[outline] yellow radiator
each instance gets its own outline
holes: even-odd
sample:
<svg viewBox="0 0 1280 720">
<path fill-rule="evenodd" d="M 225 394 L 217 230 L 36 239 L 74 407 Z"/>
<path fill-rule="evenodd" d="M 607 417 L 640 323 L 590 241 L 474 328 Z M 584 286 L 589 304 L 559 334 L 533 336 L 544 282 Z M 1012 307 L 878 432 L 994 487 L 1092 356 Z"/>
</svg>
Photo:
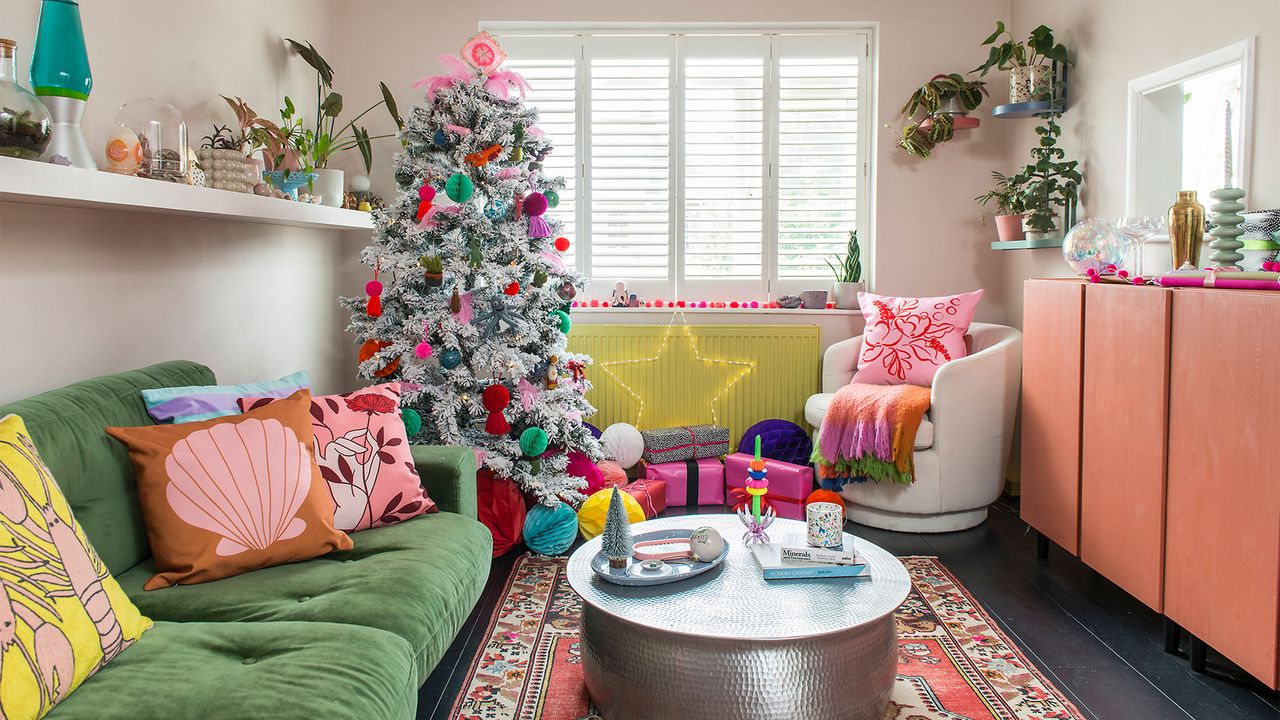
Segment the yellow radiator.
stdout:
<svg viewBox="0 0 1280 720">
<path fill-rule="evenodd" d="M 728 427 L 734 440 L 754 422 L 776 417 L 804 425 L 803 407 L 808 397 L 820 390 L 820 328 L 816 326 L 718 325 L 602 325 L 577 323 L 569 337 L 569 350 L 593 356 L 594 364 L 586 371 L 593 387 L 586 397 L 599 411 L 590 421 L 602 429 L 615 422 L 628 422 L 642 429 L 713 422 Z"/>
</svg>

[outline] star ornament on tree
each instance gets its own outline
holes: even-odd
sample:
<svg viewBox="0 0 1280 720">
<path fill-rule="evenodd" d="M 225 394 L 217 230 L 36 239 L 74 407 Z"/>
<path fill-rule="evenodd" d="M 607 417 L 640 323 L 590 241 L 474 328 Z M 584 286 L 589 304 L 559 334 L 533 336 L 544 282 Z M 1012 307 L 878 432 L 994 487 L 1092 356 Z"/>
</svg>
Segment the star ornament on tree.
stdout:
<svg viewBox="0 0 1280 720">
<path fill-rule="evenodd" d="M 650 418 L 649 426 L 696 424 L 705 421 L 708 409 L 713 423 L 718 423 L 717 403 L 739 382 L 753 370 L 756 364 L 752 361 L 722 359 L 703 356 L 699 351 L 694 338 L 682 313 L 674 313 L 663 335 L 658 350 L 652 357 L 607 361 L 598 364 L 602 371 L 618 384 L 639 403 L 635 424 L 640 427 L 646 416 Z"/>
</svg>

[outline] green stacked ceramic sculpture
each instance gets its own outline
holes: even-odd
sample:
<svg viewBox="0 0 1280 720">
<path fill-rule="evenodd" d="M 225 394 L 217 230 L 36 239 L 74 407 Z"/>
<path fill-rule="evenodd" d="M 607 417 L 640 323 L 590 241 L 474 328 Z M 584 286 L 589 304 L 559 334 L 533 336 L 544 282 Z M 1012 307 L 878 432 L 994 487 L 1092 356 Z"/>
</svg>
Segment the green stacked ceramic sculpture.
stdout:
<svg viewBox="0 0 1280 720">
<path fill-rule="evenodd" d="M 1211 254 L 1209 258 L 1214 267 L 1221 268 L 1242 269 L 1239 264 L 1245 257 L 1238 251 L 1245 244 L 1238 239 L 1244 232 L 1239 226 L 1245 219 L 1238 213 L 1246 207 L 1240 201 L 1245 195 L 1245 190 L 1229 187 L 1210 192 L 1210 197 L 1217 201 L 1210 207 L 1212 227 L 1208 233 L 1214 238 L 1210 243 Z"/>
</svg>

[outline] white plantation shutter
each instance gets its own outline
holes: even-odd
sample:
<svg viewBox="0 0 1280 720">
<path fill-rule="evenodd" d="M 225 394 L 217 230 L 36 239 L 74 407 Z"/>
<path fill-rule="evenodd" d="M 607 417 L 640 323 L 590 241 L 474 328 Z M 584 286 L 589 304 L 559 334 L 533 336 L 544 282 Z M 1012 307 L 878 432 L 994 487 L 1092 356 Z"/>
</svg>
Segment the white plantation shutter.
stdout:
<svg viewBox="0 0 1280 720">
<path fill-rule="evenodd" d="M 750 292 L 749 297 L 759 296 L 763 274 L 765 183 L 764 173 L 765 89 L 769 46 L 766 37 L 689 37 L 685 43 L 683 89 L 683 243 L 684 277 L 695 283 L 710 279 L 755 281 L 738 289 Z"/>
<path fill-rule="evenodd" d="M 577 207 L 577 68 L 580 55 L 575 37 L 503 39 L 503 45 L 510 58 L 504 65 L 522 74 L 532 88 L 526 99 L 539 113 L 538 126 L 553 144 L 553 151 L 544 162 L 543 173 L 550 177 L 563 177 L 566 184 L 564 190 L 559 192 L 560 204 L 547 214 L 564 223 L 561 233 L 571 241 L 570 250 L 563 254 L 567 266 L 574 266 L 578 242 L 576 215 Z"/>
<path fill-rule="evenodd" d="M 777 33 L 743 30 L 672 31 L 657 26 L 615 30 L 499 31 L 512 68 L 521 71 L 535 88 L 530 97 L 557 149 L 545 164 L 547 173 L 563 175 L 570 184 L 555 215 L 565 222 L 579 269 L 594 279 L 589 297 L 605 298 L 616 280 L 649 299 L 749 299 L 793 293 L 831 280 L 826 261 L 845 252 L 849 231 L 862 227 L 864 268 L 871 269 L 866 221 L 871 80 L 870 31 L 862 30 Z"/>
<path fill-rule="evenodd" d="M 589 273 L 594 279 L 597 294 L 617 280 L 652 282 L 628 283 L 642 291 L 662 293 L 670 276 L 672 168 L 671 161 L 672 64 L 669 56 L 673 40 L 668 37 L 593 37 L 590 43 L 590 212 L 591 260 Z"/>
<path fill-rule="evenodd" d="M 859 45 L 848 38 L 804 38 L 780 37 L 775 47 L 778 62 L 777 149 L 777 246 L 778 278 L 830 277 L 830 270 L 824 261 L 845 252 L 849 231 L 856 229 L 860 159 L 858 149 L 859 72 L 863 57 Z"/>
</svg>

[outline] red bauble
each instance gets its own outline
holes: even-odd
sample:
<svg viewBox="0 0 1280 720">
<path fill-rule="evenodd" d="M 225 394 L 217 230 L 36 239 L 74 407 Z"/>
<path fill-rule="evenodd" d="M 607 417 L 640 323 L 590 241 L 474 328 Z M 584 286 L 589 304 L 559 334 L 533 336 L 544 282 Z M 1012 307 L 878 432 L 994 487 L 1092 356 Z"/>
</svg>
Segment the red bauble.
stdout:
<svg viewBox="0 0 1280 720">
<path fill-rule="evenodd" d="M 518 282 L 514 281 L 507 285 L 504 289 L 504 293 L 509 296 L 514 296 L 518 294 L 520 290 L 520 286 Z"/>
<path fill-rule="evenodd" d="M 554 246 L 557 251 L 566 252 L 570 246 L 570 241 L 564 237 L 557 237 L 554 242 Z"/>
</svg>

